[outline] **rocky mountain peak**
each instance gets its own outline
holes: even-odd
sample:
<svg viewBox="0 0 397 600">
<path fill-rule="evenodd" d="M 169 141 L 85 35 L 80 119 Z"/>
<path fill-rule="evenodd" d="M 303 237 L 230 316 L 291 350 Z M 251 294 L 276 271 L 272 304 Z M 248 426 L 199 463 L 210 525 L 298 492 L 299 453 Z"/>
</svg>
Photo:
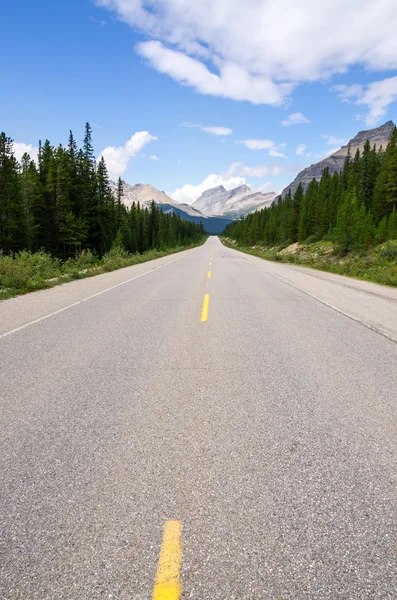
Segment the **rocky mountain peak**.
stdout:
<svg viewBox="0 0 397 600">
<path fill-rule="evenodd" d="M 379 142 L 383 142 L 389 139 L 392 133 L 394 125 L 393 121 L 389 120 L 384 124 L 376 128 L 369 130 L 363 130 L 358 133 L 355 137 L 350 140 L 350 145 L 359 146 L 365 143 L 369 139 L 372 144 Z"/>
<path fill-rule="evenodd" d="M 226 190 L 223 185 L 207 190 L 193 203 L 192 208 L 196 208 L 204 214 L 208 216 L 219 216 L 233 218 L 237 218 L 268 206 L 271 204 L 276 196 L 274 193 L 267 194 L 263 194 L 259 192 L 252 192 L 248 185 L 243 184 L 231 190 Z"/>
<path fill-rule="evenodd" d="M 331 155 L 318 162 L 306 168 L 297 175 L 294 181 L 285 188 L 281 195 L 284 198 L 290 189 L 293 196 L 300 182 L 305 190 L 312 179 L 320 180 L 325 166 L 329 169 L 330 174 L 342 170 L 347 155 L 350 147 L 350 153 L 353 158 L 357 150 L 362 151 L 367 139 L 373 147 L 375 143 L 378 151 L 381 145 L 385 149 L 388 143 L 393 130 L 394 125 L 393 121 L 388 121 L 379 127 L 368 130 L 361 131 L 344 146 Z"/>
<path fill-rule="evenodd" d="M 211 188 L 203 192 L 202 197 L 207 197 L 220 193 L 226 192 L 226 190 L 223 185 L 220 185 L 213 188 Z"/>
<path fill-rule="evenodd" d="M 243 184 L 239 186 L 230 191 L 230 197 L 236 196 L 236 195 L 245 193 L 247 194 L 251 193 L 251 189 L 245 184 Z"/>
</svg>

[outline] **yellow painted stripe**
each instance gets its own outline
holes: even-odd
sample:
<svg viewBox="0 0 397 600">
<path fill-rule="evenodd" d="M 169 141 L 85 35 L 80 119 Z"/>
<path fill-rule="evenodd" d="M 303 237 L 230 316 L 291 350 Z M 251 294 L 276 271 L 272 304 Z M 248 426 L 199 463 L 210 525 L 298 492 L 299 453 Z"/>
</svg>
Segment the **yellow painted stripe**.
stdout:
<svg viewBox="0 0 397 600">
<path fill-rule="evenodd" d="M 181 547 L 181 535 L 182 525 L 180 521 L 167 521 L 165 525 L 155 584 L 152 600 L 180 600 L 181 596 L 181 589 L 180 574 L 182 554 Z"/>
<path fill-rule="evenodd" d="M 209 269 L 208 274 L 208 278 L 211 278 L 211 272 Z"/>
<path fill-rule="evenodd" d="M 208 313 L 210 296 L 207 294 L 205 294 L 204 297 L 202 309 L 201 318 L 201 322 L 206 322 L 208 319 Z"/>
<path fill-rule="evenodd" d="M 210 261 L 209 264 L 210 268 L 212 265 L 212 261 Z"/>
</svg>

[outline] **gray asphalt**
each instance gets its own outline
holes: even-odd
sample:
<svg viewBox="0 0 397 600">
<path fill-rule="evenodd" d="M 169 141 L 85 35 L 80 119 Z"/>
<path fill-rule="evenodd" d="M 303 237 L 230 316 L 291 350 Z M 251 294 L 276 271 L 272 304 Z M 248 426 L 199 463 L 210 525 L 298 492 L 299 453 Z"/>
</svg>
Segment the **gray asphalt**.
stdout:
<svg viewBox="0 0 397 600">
<path fill-rule="evenodd" d="M 0 436 L 1 542 L 0 598 L 7 600 L 108 599 L 151 600 L 164 525 L 169 518 L 183 521 L 182 599 L 211 600 L 397 600 L 397 290 L 301 268 L 268 262 L 223 247 L 217 238 L 210 238 L 204 246 L 181 254 L 0 303 Z M 199 322 L 204 293 L 210 294 L 208 322 Z M 212 278 L 206 278 L 211 247 L 213 251 Z"/>
</svg>

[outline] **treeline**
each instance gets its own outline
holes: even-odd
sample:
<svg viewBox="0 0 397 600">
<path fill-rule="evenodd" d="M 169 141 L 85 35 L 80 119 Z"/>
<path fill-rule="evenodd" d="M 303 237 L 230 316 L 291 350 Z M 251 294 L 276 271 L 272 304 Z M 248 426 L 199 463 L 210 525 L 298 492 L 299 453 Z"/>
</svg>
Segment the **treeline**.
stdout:
<svg viewBox="0 0 397 600">
<path fill-rule="evenodd" d="M 246 245 L 258 244 L 269 247 L 288 245 L 295 242 L 312 243 L 321 240 L 328 240 L 334 242 L 342 253 L 365 250 L 373 245 L 391 239 L 397 239 L 397 129 L 395 126 L 386 150 L 373 146 L 367 141 L 361 154 L 358 149 L 353 159 L 349 151 L 342 170 L 331 175 L 328 168 L 324 169 L 320 182 L 313 179 L 309 184 L 305 193 L 300 183 L 293 196 L 289 193 L 284 199 L 279 198 L 270 208 L 261 210 L 227 226 L 224 235 Z"/>
<path fill-rule="evenodd" d="M 13 140 L 4 133 L 0 134 L 0 251 L 6 254 L 26 249 L 33 252 L 43 249 L 58 257 L 67 258 L 87 248 L 101 256 L 110 250 L 115 243 L 131 253 L 142 253 L 151 249 L 163 250 L 200 241 L 204 234 L 203 226 L 183 220 L 178 216 L 163 213 L 153 202 L 149 209 L 133 204 L 129 210 L 122 202 L 123 192 L 122 183 L 119 178 L 116 194 L 112 192 L 106 165 L 103 157 L 97 162 L 94 155 L 91 126 L 86 123 L 83 147 L 79 149 L 71 131 L 67 146 L 53 146 L 47 139 L 44 144 L 39 143 L 38 164 L 25 152 L 20 164 L 13 154 Z"/>
</svg>

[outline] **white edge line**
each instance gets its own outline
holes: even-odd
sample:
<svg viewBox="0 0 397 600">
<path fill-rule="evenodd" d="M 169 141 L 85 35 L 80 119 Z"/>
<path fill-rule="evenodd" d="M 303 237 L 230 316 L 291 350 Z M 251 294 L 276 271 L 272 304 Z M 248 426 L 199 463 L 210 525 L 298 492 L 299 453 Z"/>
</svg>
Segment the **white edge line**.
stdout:
<svg viewBox="0 0 397 600">
<path fill-rule="evenodd" d="M 47 319 L 58 314 L 71 308 L 81 303 L 81 301 L 77 301 L 79 302 L 74 303 L 63 308 L 53 312 L 49 314 L 39 318 L 33 321 L 16 328 L 8 332 L 4 333 L 0 335 L 0 339 L 12 334 L 32 325 Z"/>
<path fill-rule="evenodd" d="M 306 291 L 282 277 L 273 273 L 271 273 L 262 269 L 266 274 L 269 274 L 292 287 L 324 305 L 338 313 L 341 314 L 368 329 L 384 337 L 390 341 L 397 343 L 397 339 L 371 325 L 356 317 L 334 306 L 314 295 Z"/>
<path fill-rule="evenodd" d="M 131 278 L 118 284 L 94 294 L 82 300 L 81 302 L 85 302 L 93 298 L 103 294 L 121 286 L 141 277 L 142 277 L 171 264 L 184 257 L 180 256 L 172 261 L 166 263 L 153 268 L 146 272 Z"/>
<path fill-rule="evenodd" d="M 338 313 L 350 319 L 364 327 L 382 336 L 392 342 L 397 344 L 397 338 L 394 337 L 381 330 L 346 312 L 330 304 L 316 296 L 294 284 L 285 278 L 265 269 L 261 268 L 261 265 L 252 262 L 243 256 L 244 260 L 245 260 L 255 268 L 259 268 L 265 274 L 272 276 L 308 296 Z M 243 254 L 241 251 L 224 246 L 241 254 Z M 262 260 L 267 260 L 253 255 L 247 255 Z"/>
<path fill-rule="evenodd" d="M 4 338 L 10 335 L 42 321 L 54 316 L 71 308 L 98 296 L 128 283 L 134 280 L 149 274 L 161 268 L 169 265 L 183 258 L 183 256 L 179 256 L 179 257 L 173 260 L 166 263 L 153 268 L 146 272 L 131 278 L 127 280 L 92 295 L 58 310 L 37 319 L 0 335 L 0 339 Z"/>
</svg>

